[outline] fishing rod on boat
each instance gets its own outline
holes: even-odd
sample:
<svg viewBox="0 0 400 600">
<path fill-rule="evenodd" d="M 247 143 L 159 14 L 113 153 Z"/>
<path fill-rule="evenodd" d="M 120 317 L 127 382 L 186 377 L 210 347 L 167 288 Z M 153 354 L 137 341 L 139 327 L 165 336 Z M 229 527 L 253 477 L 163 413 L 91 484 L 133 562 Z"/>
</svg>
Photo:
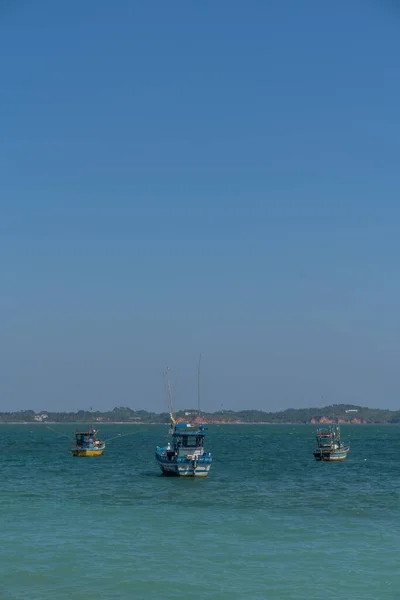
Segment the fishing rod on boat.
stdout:
<svg viewBox="0 0 400 600">
<path fill-rule="evenodd" d="M 175 397 L 173 397 L 169 378 L 169 368 L 167 365 L 163 373 L 164 383 L 168 401 L 168 407 L 171 423 L 173 424 L 177 423 L 175 421 L 174 415 L 175 407 Z"/>
</svg>

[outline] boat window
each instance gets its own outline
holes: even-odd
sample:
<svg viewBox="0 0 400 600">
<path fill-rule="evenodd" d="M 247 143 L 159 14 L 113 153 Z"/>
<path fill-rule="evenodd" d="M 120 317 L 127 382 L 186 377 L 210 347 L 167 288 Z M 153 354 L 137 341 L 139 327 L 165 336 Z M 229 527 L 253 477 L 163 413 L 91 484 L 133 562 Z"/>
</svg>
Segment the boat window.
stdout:
<svg viewBox="0 0 400 600">
<path fill-rule="evenodd" d="M 183 436 L 182 441 L 182 446 L 185 447 L 192 448 L 202 446 L 202 437 L 200 436 Z"/>
</svg>

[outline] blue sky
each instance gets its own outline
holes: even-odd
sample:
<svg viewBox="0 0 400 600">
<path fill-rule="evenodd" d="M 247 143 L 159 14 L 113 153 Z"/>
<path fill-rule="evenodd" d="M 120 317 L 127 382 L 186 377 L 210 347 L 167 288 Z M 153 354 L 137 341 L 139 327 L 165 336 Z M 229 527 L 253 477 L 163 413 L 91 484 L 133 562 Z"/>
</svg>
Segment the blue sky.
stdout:
<svg viewBox="0 0 400 600">
<path fill-rule="evenodd" d="M 111 408 L 117 404 L 160 411 L 166 408 L 161 372 L 168 363 L 176 381 L 178 407 L 192 407 L 196 401 L 196 371 L 199 352 L 203 352 L 202 403 L 205 410 L 252 408 L 273 409 L 306 406 L 344 402 L 394 408 L 399 406 L 400 130 L 400 9 L 391 0 L 283 1 L 151 2 L 88 0 L 81 2 L 7 2 L 0 9 L 1 116 L 0 157 L 0 236 L 1 282 L 0 359 L 1 411 L 16 408 L 52 409 Z"/>
</svg>

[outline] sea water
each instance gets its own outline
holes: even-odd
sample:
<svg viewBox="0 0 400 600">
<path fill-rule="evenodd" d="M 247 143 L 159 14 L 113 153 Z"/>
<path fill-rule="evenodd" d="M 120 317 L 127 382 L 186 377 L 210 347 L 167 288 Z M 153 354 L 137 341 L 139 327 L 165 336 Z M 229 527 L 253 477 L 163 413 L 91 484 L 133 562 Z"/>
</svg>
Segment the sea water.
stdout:
<svg viewBox="0 0 400 600">
<path fill-rule="evenodd" d="M 161 476 L 154 458 L 155 446 L 167 439 L 167 426 L 103 425 L 100 438 L 120 436 L 109 442 L 102 458 L 73 458 L 69 449 L 75 425 L 53 425 L 55 432 L 42 425 L 0 425 L 0 600 L 182 600 L 322 600 L 329 597 L 339 600 L 400 600 L 400 480 L 399 476 L 400 428 L 396 426 L 342 426 L 342 437 L 351 439 L 351 450 L 345 463 L 318 463 L 313 458 L 315 427 L 303 425 L 277 425 L 209 426 L 206 443 L 213 455 L 213 465 L 208 479 L 168 478 Z"/>
</svg>

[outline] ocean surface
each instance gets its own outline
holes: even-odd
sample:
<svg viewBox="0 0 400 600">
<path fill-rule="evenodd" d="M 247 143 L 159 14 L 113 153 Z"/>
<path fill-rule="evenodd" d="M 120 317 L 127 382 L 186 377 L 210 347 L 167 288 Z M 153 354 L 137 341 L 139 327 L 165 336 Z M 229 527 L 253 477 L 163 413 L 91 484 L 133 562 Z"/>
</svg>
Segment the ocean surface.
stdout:
<svg viewBox="0 0 400 600">
<path fill-rule="evenodd" d="M 316 427 L 300 425 L 209 426 L 206 445 L 213 453 L 212 471 L 207 479 L 166 478 L 160 475 L 154 456 L 155 445 L 167 440 L 167 426 L 103 425 L 99 437 L 112 438 L 118 434 L 133 433 L 110 441 L 102 458 L 72 458 L 69 438 L 75 430 L 75 425 L 52 425 L 58 434 L 42 425 L 0 425 L 0 521 L 0 600 L 208 600 L 326 600 L 391 600 L 400 599 L 400 426 L 342 426 L 342 437 L 350 436 L 352 448 L 344 463 L 317 463 L 312 456 Z"/>
</svg>

